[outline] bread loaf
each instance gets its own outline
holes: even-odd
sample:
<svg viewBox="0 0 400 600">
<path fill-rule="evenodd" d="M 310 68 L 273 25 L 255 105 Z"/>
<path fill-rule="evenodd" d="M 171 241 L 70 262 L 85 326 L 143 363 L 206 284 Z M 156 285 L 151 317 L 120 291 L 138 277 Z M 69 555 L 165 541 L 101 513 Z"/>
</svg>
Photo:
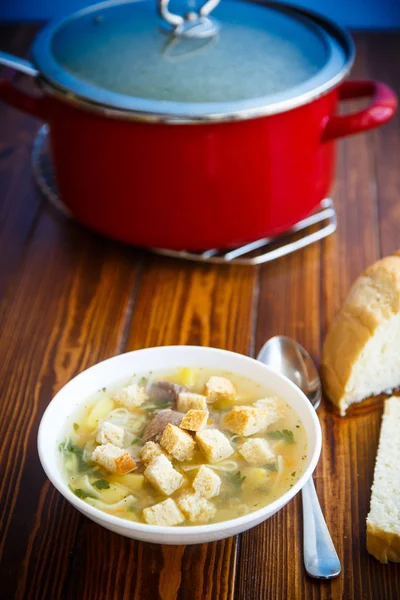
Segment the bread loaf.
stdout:
<svg viewBox="0 0 400 600">
<path fill-rule="evenodd" d="M 400 386 L 400 251 L 394 255 L 387 257 L 370 266 L 354 283 L 341 309 L 335 319 L 327 335 L 322 353 L 321 374 L 326 395 L 337 406 L 342 417 L 350 405 L 359 402 L 368 397 L 391 391 Z"/>
<path fill-rule="evenodd" d="M 367 518 L 367 551 L 384 564 L 389 561 L 400 562 L 400 471 L 399 467 L 400 457 L 400 397 L 392 397 L 385 401 L 384 415 L 382 421 L 379 445 L 376 462 L 372 489 L 370 513 Z"/>
</svg>

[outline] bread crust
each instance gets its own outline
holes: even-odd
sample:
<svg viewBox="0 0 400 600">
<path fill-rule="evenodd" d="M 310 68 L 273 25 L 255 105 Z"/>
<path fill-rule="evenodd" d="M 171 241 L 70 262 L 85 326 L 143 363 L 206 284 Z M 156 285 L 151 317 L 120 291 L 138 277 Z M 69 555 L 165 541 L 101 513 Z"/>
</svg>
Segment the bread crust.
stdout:
<svg viewBox="0 0 400 600">
<path fill-rule="evenodd" d="M 338 407 L 342 416 L 345 414 L 347 406 L 352 403 L 352 399 L 346 395 L 345 390 L 352 372 L 353 367 L 368 340 L 372 337 L 379 326 L 400 312 L 400 250 L 393 255 L 383 258 L 372 265 L 354 282 L 339 312 L 335 318 L 328 332 L 323 348 L 320 370 L 325 393 L 329 400 Z"/>
<path fill-rule="evenodd" d="M 400 562 L 400 536 L 395 533 L 385 531 L 367 522 L 367 551 L 382 563 L 387 563 L 388 561 L 395 562 Z"/>
<path fill-rule="evenodd" d="M 121 474 L 125 474 L 137 468 L 136 463 L 131 455 L 127 452 L 115 460 L 116 469 L 116 473 Z"/>
</svg>

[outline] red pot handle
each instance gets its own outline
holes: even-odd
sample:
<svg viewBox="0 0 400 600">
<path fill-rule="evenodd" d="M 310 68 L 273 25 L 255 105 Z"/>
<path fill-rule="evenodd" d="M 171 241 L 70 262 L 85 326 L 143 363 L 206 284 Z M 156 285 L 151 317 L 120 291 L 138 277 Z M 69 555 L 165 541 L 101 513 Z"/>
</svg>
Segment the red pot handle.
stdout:
<svg viewBox="0 0 400 600">
<path fill-rule="evenodd" d="M 347 100 L 368 97 L 372 97 L 371 103 L 367 108 L 356 113 L 342 116 L 336 115 L 329 117 L 323 133 L 322 140 L 327 141 L 365 131 L 379 126 L 385 123 L 391 119 L 395 113 L 397 106 L 397 98 L 395 92 L 389 87 L 383 83 L 371 80 L 361 80 L 357 81 L 347 81 L 343 83 L 339 89 L 339 100 Z"/>
<path fill-rule="evenodd" d="M 40 119 L 46 120 L 45 103 L 44 97 L 36 97 L 26 93 L 15 86 L 12 80 L 5 78 L 0 80 L 0 98 L 16 108 Z M 40 74 L 32 64 L 25 60 L 13 56 L 0 51 L 0 64 L 35 78 Z"/>
</svg>

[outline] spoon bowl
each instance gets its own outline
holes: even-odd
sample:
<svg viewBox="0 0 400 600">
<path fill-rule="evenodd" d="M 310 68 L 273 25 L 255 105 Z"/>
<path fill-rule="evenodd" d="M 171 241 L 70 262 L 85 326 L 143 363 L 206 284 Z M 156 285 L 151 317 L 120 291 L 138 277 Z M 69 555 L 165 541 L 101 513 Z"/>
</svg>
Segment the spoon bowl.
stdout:
<svg viewBox="0 0 400 600">
<path fill-rule="evenodd" d="M 288 337 L 284 336 L 276 336 L 269 339 L 264 345 L 260 351 L 258 356 L 258 360 L 268 365 L 274 370 L 285 376 L 299 387 L 308 398 L 315 409 L 319 407 L 321 400 L 321 383 L 319 375 L 313 360 L 309 354 L 300 344 Z"/>
</svg>

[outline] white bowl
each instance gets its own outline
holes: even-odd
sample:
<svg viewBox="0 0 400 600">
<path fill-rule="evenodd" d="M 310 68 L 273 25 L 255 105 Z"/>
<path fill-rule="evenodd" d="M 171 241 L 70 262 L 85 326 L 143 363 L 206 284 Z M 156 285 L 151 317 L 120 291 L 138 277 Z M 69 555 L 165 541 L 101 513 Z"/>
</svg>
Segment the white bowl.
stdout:
<svg viewBox="0 0 400 600">
<path fill-rule="evenodd" d="M 134 539 L 161 544 L 192 544 L 208 542 L 232 536 L 257 525 L 270 517 L 279 510 L 297 494 L 311 476 L 317 464 L 321 449 L 321 428 L 315 412 L 306 396 L 290 381 L 259 362 L 243 355 L 219 349 L 191 346 L 166 346 L 135 351 L 120 355 L 95 365 L 78 375 L 63 387 L 49 404 L 41 420 L 38 435 L 38 446 L 40 461 L 49 479 L 62 495 L 81 512 L 95 522 L 112 531 Z M 285 400 L 294 409 L 304 426 L 308 441 L 308 449 L 303 474 L 291 489 L 269 505 L 247 515 L 219 523 L 197 526 L 159 527 L 128 521 L 105 513 L 89 505 L 71 492 L 61 472 L 58 445 L 64 439 L 66 423 L 88 397 L 97 390 L 141 372 L 171 369 L 178 367 L 201 367 L 229 371 L 254 380 Z"/>
</svg>

